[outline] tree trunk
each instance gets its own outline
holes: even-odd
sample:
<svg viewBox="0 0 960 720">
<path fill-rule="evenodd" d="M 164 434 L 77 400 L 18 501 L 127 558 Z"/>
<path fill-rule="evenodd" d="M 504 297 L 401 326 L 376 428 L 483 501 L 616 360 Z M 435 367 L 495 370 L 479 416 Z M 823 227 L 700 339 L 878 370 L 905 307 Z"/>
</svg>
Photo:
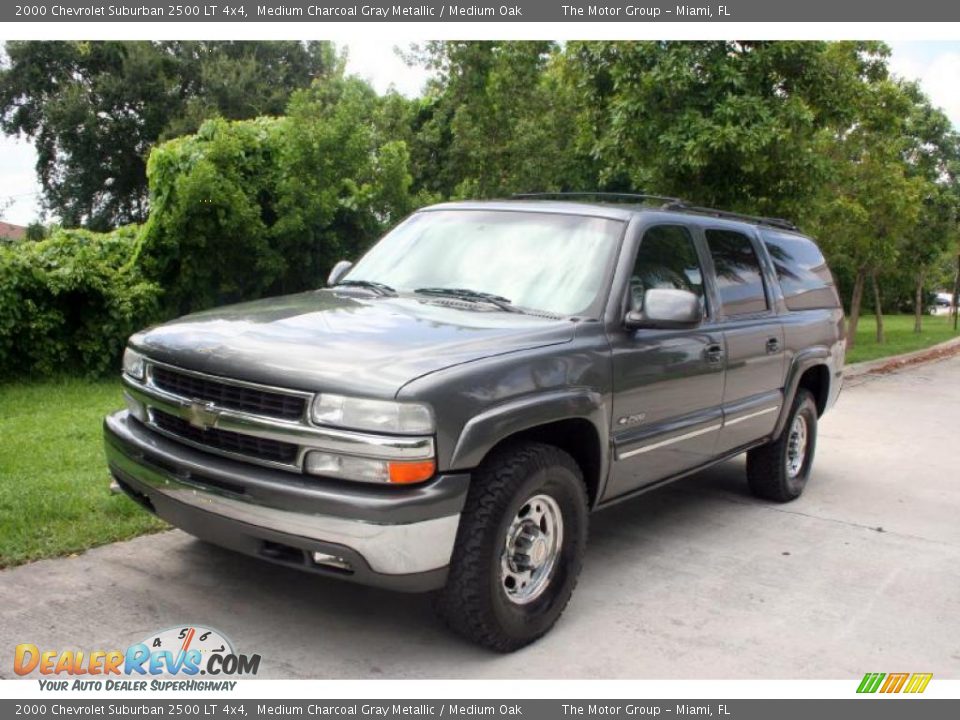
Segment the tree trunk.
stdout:
<svg viewBox="0 0 960 720">
<path fill-rule="evenodd" d="M 878 344 L 882 344 L 885 342 L 882 310 L 881 295 L 876 271 L 871 273 L 871 279 L 873 291 L 876 321 L 876 339 Z"/>
<path fill-rule="evenodd" d="M 922 332 L 923 302 L 923 295 L 924 273 L 922 270 L 917 273 L 917 281 L 915 297 L 915 317 L 914 332 L 918 334 Z"/>
<path fill-rule="evenodd" d="M 859 322 L 860 312 L 866 273 L 865 268 L 860 268 L 857 272 L 851 298 L 850 313 L 848 324 L 847 343 L 847 348 L 852 349 L 855 345 L 857 329 Z"/>
</svg>

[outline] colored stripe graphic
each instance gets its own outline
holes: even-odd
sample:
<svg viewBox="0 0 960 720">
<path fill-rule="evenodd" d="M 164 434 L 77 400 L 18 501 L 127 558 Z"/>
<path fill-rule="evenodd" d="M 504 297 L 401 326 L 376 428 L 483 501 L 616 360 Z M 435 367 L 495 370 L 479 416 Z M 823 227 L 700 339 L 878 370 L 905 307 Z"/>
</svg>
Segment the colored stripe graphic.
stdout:
<svg viewBox="0 0 960 720">
<path fill-rule="evenodd" d="M 933 673 L 866 673 L 857 689 L 856 693 L 867 694 L 879 692 L 887 694 L 906 693 L 916 694 L 923 693 L 933 676 Z"/>
<path fill-rule="evenodd" d="M 911 677 L 904 691 L 906 693 L 923 693 L 932 678 L 932 673 L 914 673 Z"/>
<path fill-rule="evenodd" d="M 880 690 L 881 693 L 899 693 L 910 675 L 909 673 L 892 673 L 888 675 L 886 680 Z"/>
<path fill-rule="evenodd" d="M 885 676 L 885 673 L 866 673 L 863 678 L 857 690 L 857 693 L 872 693 L 876 692 Z"/>
</svg>

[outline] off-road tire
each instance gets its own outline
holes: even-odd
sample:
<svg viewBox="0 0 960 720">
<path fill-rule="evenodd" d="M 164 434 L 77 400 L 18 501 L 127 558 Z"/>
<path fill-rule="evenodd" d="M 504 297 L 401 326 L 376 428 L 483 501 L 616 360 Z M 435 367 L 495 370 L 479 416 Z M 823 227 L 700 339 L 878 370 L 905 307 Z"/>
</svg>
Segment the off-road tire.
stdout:
<svg viewBox="0 0 960 720">
<path fill-rule="evenodd" d="M 797 498 L 802 494 L 810 475 L 815 453 L 817 434 L 817 406 L 811 393 L 805 389 L 798 389 L 783 430 L 778 438 L 764 445 L 751 450 L 747 454 L 747 479 L 751 491 L 756 497 L 777 502 L 788 502 Z M 791 429 L 798 414 L 803 415 L 806 425 L 807 438 L 804 458 L 798 474 L 792 478 L 788 470 L 788 457 Z"/>
<path fill-rule="evenodd" d="M 549 631 L 563 612 L 573 592 L 582 565 L 588 526 L 588 499 L 581 469 L 569 454 L 551 445 L 527 442 L 507 446 L 494 452 L 475 472 L 462 514 L 445 588 L 437 594 L 435 606 L 439 615 L 452 630 L 474 642 L 498 652 L 511 652 L 531 643 Z M 563 524 L 563 536 L 551 578 L 541 595 L 527 605 L 512 603 L 501 583 L 501 557 L 508 528 L 525 501 L 538 494 L 548 494 L 560 508 Z"/>
</svg>

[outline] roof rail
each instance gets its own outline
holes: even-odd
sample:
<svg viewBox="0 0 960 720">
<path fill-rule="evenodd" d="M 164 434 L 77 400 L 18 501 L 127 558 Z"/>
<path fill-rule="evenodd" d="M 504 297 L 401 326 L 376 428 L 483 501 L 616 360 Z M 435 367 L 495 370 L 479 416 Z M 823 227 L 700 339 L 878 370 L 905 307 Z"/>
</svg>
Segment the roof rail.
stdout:
<svg viewBox="0 0 960 720">
<path fill-rule="evenodd" d="M 705 207 L 690 205 L 682 200 L 664 205 L 662 209 L 684 211 L 716 217 L 724 219 L 741 220 L 793 231 L 799 231 L 798 227 L 792 222 L 786 219 L 773 217 L 757 216 Z"/>
<path fill-rule="evenodd" d="M 632 202 L 650 200 L 666 203 L 685 203 L 682 199 L 674 197 L 637 193 L 601 192 L 581 192 L 552 192 L 518 193 L 511 195 L 511 199 L 553 199 L 566 200 L 580 198 L 596 198 L 606 201 Z"/>
<path fill-rule="evenodd" d="M 746 221 L 792 231 L 799 231 L 798 227 L 792 222 L 786 219 L 773 217 L 758 216 L 693 205 L 682 199 L 674 197 L 640 193 L 598 192 L 553 192 L 519 193 L 511 195 L 511 199 L 549 199 L 568 200 L 580 198 L 594 198 L 604 201 L 634 202 L 641 201 L 654 201 L 662 203 L 661 209 L 668 210 L 683 211 L 725 219 Z"/>
</svg>

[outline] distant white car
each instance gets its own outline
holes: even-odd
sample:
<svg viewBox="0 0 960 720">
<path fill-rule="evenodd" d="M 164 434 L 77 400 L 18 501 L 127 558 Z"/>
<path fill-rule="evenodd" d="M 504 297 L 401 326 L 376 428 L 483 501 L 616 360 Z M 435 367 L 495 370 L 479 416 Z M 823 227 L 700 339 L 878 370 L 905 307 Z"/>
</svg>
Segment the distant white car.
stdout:
<svg viewBox="0 0 960 720">
<path fill-rule="evenodd" d="M 950 313 L 953 297 L 951 293 L 943 292 L 938 292 L 935 297 L 930 307 L 929 312 L 932 315 L 945 315 Z"/>
</svg>

